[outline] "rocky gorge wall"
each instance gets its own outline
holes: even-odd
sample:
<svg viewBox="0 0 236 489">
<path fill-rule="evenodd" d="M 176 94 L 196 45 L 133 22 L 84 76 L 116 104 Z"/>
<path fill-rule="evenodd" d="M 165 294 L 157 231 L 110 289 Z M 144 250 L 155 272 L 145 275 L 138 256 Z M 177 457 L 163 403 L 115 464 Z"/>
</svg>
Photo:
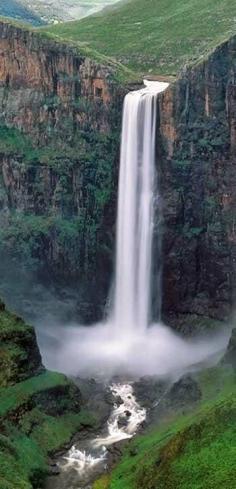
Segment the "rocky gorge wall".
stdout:
<svg viewBox="0 0 236 489">
<path fill-rule="evenodd" d="M 101 318 L 111 282 L 113 269 L 118 167 L 122 102 L 127 87 L 115 80 L 114 67 L 90 60 L 72 47 L 6 23 L 0 23 L 0 102 L 1 106 L 0 127 L 0 242 L 2 283 L 7 276 L 5 292 L 9 282 L 17 284 L 16 277 L 22 276 L 22 282 L 30 273 L 47 286 L 56 284 L 61 289 L 69 284 L 76 292 L 76 315 L 81 321 L 92 322 Z M 235 257 L 235 159 L 236 145 L 235 114 L 236 40 L 232 39 L 216 49 L 209 58 L 196 66 L 186 69 L 159 99 L 157 151 L 157 160 L 163 208 L 163 309 L 165 315 L 188 313 L 223 319 L 229 315 L 234 298 Z"/>
<path fill-rule="evenodd" d="M 164 253 L 163 288 L 164 310 L 168 313 L 193 313 L 224 319 L 230 315 L 235 298 L 236 246 L 235 221 L 236 199 L 236 118 L 236 37 L 231 39 L 217 48 L 205 61 L 185 70 L 178 81 L 173 85 L 160 97 L 159 110 L 160 123 L 159 142 L 159 158 L 161 165 L 161 183 L 163 203 L 164 225 L 163 247 Z"/>
<path fill-rule="evenodd" d="M 31 31 L 21 29 L 9 23 L 0 23 L 0 104 L 1 108 L 0 123 L 0 168 L 1 172 L 0 191 L 1 252 L 5 257 L 1 268 L 2 276 L 8 275 L 6 281 L 16 282 L 14 276 L 9 279 L 9 271 L 21 265 L 22 282 L 31 271 L 44 283 L 69 284 L 77 288 L 80 304 L 80 320 L 92 321 L 97 317 L 101 317 L 110 282 L 112 270 L 115 218 L 116 211 L 117 165 L 122 97 L 122 90 L 114 79 L 114 67 L 96 62 L 79 53 L 77 49 L 67 45 L 62 45 Z"/>
</svg>

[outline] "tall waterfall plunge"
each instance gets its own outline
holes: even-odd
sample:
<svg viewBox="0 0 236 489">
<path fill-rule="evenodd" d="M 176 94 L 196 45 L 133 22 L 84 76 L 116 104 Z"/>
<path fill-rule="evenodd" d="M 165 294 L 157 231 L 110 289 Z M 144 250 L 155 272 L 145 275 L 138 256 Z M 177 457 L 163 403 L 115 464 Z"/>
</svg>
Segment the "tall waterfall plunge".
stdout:
<svg viewBox="0 0 236 489">
<path fill-rule="evenodd" d="M 114 309 L 113 320 L 118 331 L 124 328 L 126 332 L 135 330 L 140 332 L 146 330 L 149 322 L 150 305 L 152 252 L 154 221 L 154 204 L 157 197 L 155 161 L 156 126 L 156 118 L 157 94 L 164 90 L 169 85 L 165 83 L 145 81 L 146 88 L 138 91 L 129 93 L 126 97 L 124 102 L 122 134 L 118 206 L 117 245 Z M 161 292 L 157 282 L 156 293 L 160 301 Z"/>
<path fill-rule="evenodd" d="M 184 372 L 189 371 L 204 362 L 214 364 L 228 342 L 229 333 L 224 331 L 205 340 L 201 338 L 186 341 L 161 323 L 155 324 L 151 315 L 151 296 L 160 301 L 160 287 L 158 287 L 157 266 L 158 252 L 152 259 L 152 252 L 154 233 L 154 223 L 157 219 L 155 206 L 158 201 L 157 176 L 155 166 L 155 148 L 157 95 L 167 87 L 167 83 L 145 82 L 146 88 L 136 92 L 131 92 L 126 96 L 124 105 L 119 186 L 117 226 L 116 266 L 113 307 L 106 321 L 90 327 L 75 324 L 59 327 L 57 323 L 47 328 L 47 336 L 45 340 L 45 319 L 37 330 L 43 332 L 40 342 L 44 363 L 50 369 L 81 376 L 100 375 L 107 377 L 119 374 L 134 376 L 151 375 L 177 377 Z M 155 281 L 150 280 L 154 270 Z"/>
</svg>

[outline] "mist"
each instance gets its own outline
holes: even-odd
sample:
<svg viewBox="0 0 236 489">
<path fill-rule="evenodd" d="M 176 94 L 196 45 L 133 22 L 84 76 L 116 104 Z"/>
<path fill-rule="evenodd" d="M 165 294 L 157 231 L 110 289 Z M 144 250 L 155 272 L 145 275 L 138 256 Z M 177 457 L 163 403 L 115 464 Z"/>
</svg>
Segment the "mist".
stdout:
<svg viewBox="0 0 236 489">
<path fill-rule="evenodd" d="M 223 354 L 228 343 L 230 333 L 229 328 L 225 328 L 218 332 L 205 338 L 184 339 L 164 324 L 156 324 L 152 326 L 143 334 L 129 334 L 124 336 L 117 334 L 112 323 L 101 323 L 91 327 L 72 324 L 67 326 L 41 323 L 37 326 L 38 337 L 44 364 L 49 369 L 59 371 L 71 376 L 89 377 L 101 377 L 108 380 L 116 375 L 126 376 L 130 378 L 136 378 L 146 376 L 166 377 L 175 379 L 188 372 L 215 365 L 220 359 Z"/>
</svg>

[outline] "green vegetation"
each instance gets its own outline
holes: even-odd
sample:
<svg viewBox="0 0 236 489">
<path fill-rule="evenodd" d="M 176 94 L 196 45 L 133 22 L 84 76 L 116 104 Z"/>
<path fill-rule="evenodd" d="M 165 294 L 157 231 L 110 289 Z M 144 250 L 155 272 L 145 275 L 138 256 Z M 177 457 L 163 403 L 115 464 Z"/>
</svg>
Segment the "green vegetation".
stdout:
<svg viewBox="0 0 236 489">
<path fill-rule="evenodd" d="M 6 311 L 4 305 L 0 300 L 0 388 L 25 379 L 39 368 L 41 359 L 37 348 L 31 348 L 35 343 L 35 333 L 32 327 L 27 325 L 17 316 Z"/>
<path fill-rule="evenodd" d="M 93 489 L 109 489 L 110 480 L 110 476 L 108 475 L 104 475 L 98 479 L 93 485 Z"/>
<path fill-rule="evenodd" d="M 0 249 L 14 261 L 19 264 L 21 260 L 25 261 L 28 270 L 35 269 L 42 266 L 42 257 L 45 253 L 45 247 L 50 239 L 57 242 L 59 246 L 63 248 L 67 262 L 65 266 L 68 270 L 72 267 L 94 271 L 94 265 L 97 253 L 108 256 L 111 245 L 110 229 L 105 229 L 103 217 L 112 199 L 116 182 L 116 167 L 110 163 L 115 160 L 118 139 L 115 133 L 106 135 L 89 129 L 77 132 L 69 144 L 62 141 L 56 146 L 53 142 L 42 148 L 33 145 L 31 140 L 17 129 L 0 126 L 0 152 L 8 156 L 16 172 L 23 175 L 32 183 L 34 191 L 33 196 L 36 213 L 21 213 L 12 211 L 7 221 L 0 229 Z M 75 196 L 72 190 L 72 180 L 76 176 L 81 187 L 80 196 L 80 202 L 75 202 Z M 48 175 L 54 183 L 49 200 L 45 186 Z M 82 99 L 78 101 L 79 110 L 85 111 L 92 110 L 88 103 Z M 4 183 L 0 181 L 0 200 L 5 198 L 5 188 Z M 90 243 L 90 256 L 85 249 L 86 243 Z M 57 205 L 56 214 L 52 204 L 52 198 Z M 48 99 L 47 104 L 58 102 Z"/>
<path fill-rule="evenodd" d="M 95 49 L 102 54 L 120 62 L 137 73 L 175 75 L 187 63 L 195 62 L 207 54 L 217 45 L 236 32 L 235 20 L 236 14 L 236 5 L 234 0 L 183 0 L 141 0 L 126 0 L 115 5 L 103 12 L 78 21 L 52 26 L 46 29 L 60 40 L 69 40 L 78 43 L 88 49 Z"/>
<path fill-rule="evenodd" d="M 229 369 L 220 367 L 216 369 L 211 369 L 200 374 L 198 378 L 203 394 L 203 401 L 193 414 L 177 415 L 172 420 L 168 419 L 160 427 L 134 439 L 127 448 L 120 463 L 112 475 L 111 482 L 108 486 L 104 485 L 110 489 L 135 489 L 139 488 L 152 489 L 156 488 L 161 489 L 209 489 L 235 488 L 235 470 L 236 454 L 234 441 L 236 434 L 236 395 L 235 374 Z"/>
<path fill-rule="evenodd" d="M 43 370 L 33 328 L 24 324 L 17 316 L 6 311 L 4 304 L 0 301 L 0 365 L 1 369 L 0 380 L 0 485 L 0 489 L 29 489 L 41 487 L 48 472 L 47 458 L 49 454 L 58 450 L 71 440 L 72 435 L 84 427 L 96 426 L 97 422 L 93 415 L 81 408 L 81 397 L 77 387 L 62 374 L 47 371 Z"/>
<path fill-rule="evenodd" d="M 49 389 L 56 386 L 63 386 L 68 385 L 68 381 L 66 377 L 60 374 L 46 371 L 39 375 L 28 379 L 23 382 L 18 383 L 12 386 L 1 389 L 0 394 L 0 416 L 4 416 L 10 411 L 16 409 L 23 404 L 27 403 L 32 396 L 37 393 L 42 391 L 42 385 L 44 390 Z"/>
<path fill-rule="evenodd" d="M 17 427 L 12 423 L 5 421 L 4 428 L 4 434 L 0 436 L 0 485 L 1 489 L 28 489 L 41 487 L 48 472 L 47 459 L 47 455 L 61 448 L 70 441 L 72 435 L 85 426 L 89 427 L 94 426 L 95 422 L 93 418 L 87 413 L 82 411 L 78 413 L 70 413 L 59 416 L 51 416 L 45 415 L 42 410 L 36 409 L 24 413 Z M 42 383 L 40 388 L 44 389 Z M 61 402 L 59 397 L 58 402 Z"/>
</svg>

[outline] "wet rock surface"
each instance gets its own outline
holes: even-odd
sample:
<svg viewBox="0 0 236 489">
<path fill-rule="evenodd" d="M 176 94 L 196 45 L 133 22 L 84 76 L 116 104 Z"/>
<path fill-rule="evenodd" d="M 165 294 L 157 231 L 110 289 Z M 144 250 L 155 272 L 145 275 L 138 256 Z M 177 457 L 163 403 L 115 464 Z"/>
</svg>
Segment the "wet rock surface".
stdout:
<svg viewBox="0 0 236 489">
<path fill-rule="evenodd" d="M 201 390 L 196 380 L 190 375 L 185 375 L 175 382 L 172 382 L 156 378 L 146 377 L 140 380 L 134 384 L 134 391 L 141 405 L 145 406 L 147 409 L 147 418 L 142 428 L 144 428 L 151 424 L 159 425 L 166 416 L 179 410 L 188 410 L 201 400 Z"/>
<path fill-rule="evenodd" d="M 228 345 L 227 350 L 223 358 L 222 363 L 232 365 L 235 370 L 236 370 L 236 328 L 234 328 L 231 335 L 230 340 Z"/>
<path fill-rule="evenodd" d="M 103 427 L 109 417 L 115 401 L 113 396 L 110 390 L 108 385 L 103 385 L 105 384 L 94 379 L 82 379 L 76 378 L 75 381 L 76 385 L 78 386 L 82 396 L 83 403 L 89 411 L 93 413 L 96 418 L 98 427 Z"/>
<path fill-rule="evenodd" d="M 180 407 L 193 404 L 201 399 L 201 391 L 199 386 L 197 382 L 190 375 L 186 375 L 174 384 L 170 389 L 166 397 L 168 403 L 169 403 L 178 409 Z"/>
</svg>

